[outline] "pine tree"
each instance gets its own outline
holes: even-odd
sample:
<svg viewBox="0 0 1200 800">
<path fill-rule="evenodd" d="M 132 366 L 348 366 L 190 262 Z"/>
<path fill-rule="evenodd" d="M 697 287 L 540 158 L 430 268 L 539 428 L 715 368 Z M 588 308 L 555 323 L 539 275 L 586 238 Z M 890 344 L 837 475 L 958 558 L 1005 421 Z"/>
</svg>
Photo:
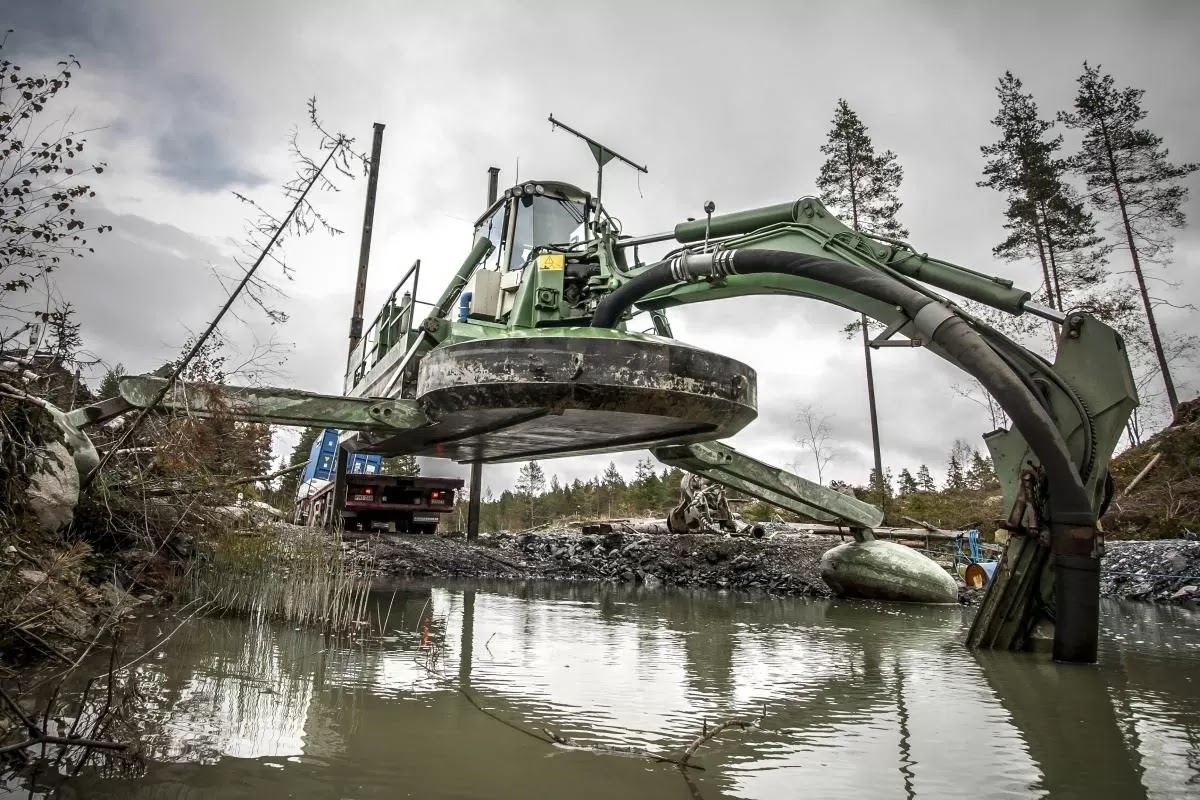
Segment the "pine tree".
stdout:
<svg viewBox="0 0 1200 800">
<path fill-rule="evenodd" d="M 848 218 L 854 230 L 897 238 L 907 237 L 908 231 L 900 223 L 897 216 L 902 205 L 898 198 L 898 192 L 903 176 L 903 169 L 898 162 L 896 154 L 890 150 L 877 153 L 866 127 L 844 99 L 839 98 L 826 143 L 820 149 L 826 157 L 817 180 L 817 187 L 824 203 L 840 216 Z M 867 317 L 864 313 L 858 321 L 847 326 L 844 330 L 849 337 L 862 332 L 875 473 L 883 474 L 870 346 L 871 332 Z"/>
<path fill-rule="evenodd" d="M 616 467 L 614 462 L 610 461 L 600 480 L 600 490 L 598 499 L 603 503 L 604 514 L 612 518 L 621 507 L 620 499 L 625 487 L 625 481 Z"/>
<path fill-rule="evenodd" d="M 903 170 L 892 150 L 877 154 L 866 127 L 844 99 L 839 99 L 826 144 L 822 145 L 821 152 L 827 156 L 816 182 L 823 202 L 837 213 L 849 218 L 854 229 L 898 238 L 906 237 L 909 233 L 898 221 L 897 215 L 901 207 L 897 192 L 903 177 Z"/>
<path fill-rule="evenodd" d="M 682 470 L 673 467 L 668 469 L 664 469 L 660 481 L 659 508 L 669 509 L 677 505 L 680 499 L 683 474 Z"/>
<path fill-rule="evenodd" d="M 551 475 L 545 492 L 540 499 L 541 516 L 545 520 L 553 520 L 561 518 L 564 513 L 564 494 L 563 487 L 556 473 Z"/>
<path fill-rule="evenodd" d="M 923 492 L 932 492 L 936 491 L 936 485 L 931 475 L 929 468 L 925 464 L 921 464 L 918 470 L 916 479 L 919 490 Z"/>
<path fill-rule="evenodd" d="M 75 321 L 75 309 L 71 303 L 64 303 L 61 307 L 47 312 L 37 312 L 36 316 L 41 320 L 46 332 L 46 349 L 62 362 L 72 362 L 83 343 L 81 335 L 81 324 Z"/>
<path fill-rule="evenodd" d="M 946 490 L 960 490 L 965 488 L 965 479 L 962 466 L 956 454 L 951 454 L 948 462 L 946 486 Z"/>
<path fill-rule="evenodd" d="M 1142 261 L 1151 261 L 1170 250 L 1174 241 L 1167 231 L 1185 226 L 1184 206 L 1189 189 L 1181 182 L 1200 167 L 1197 163 L 1172 164 L 1162 139 L 1149 130 L 1138 126 L 1148 114 L 1141 106 L 1144 90 L 1129 88 L 1117 90 L 1113 78 L 1084 62 L 1073 113 L 1059 112 L 1058 119 L 1067 127 L 1084 132 L 1080 150 L 1069 162 L 1070 168 L 1086 179 L 1091 202 L 1097 210 L 1113 219 L 1128 249 L 1152 343 L 1172 413 L 1178 409 L 1178 397 L 1154 315 Z"/>
<path fill-rule="evenodd" d="M 914 494 L 920 490 L 917 481 L 912 474 L 907 468 L 902 468 L 899 474 L 898 481 L 899 484 L 898 489 L 900 495 L 903 496 Z"/>
<path fill-rule="evenodd" d="M 882 479 L 873 467 L 868 477 L 866 492 L 866 501 L 885 507 L 888 500 L 893 496 L 893 478 L 890 468 L 884 471 Z"/>
<path fill-rule="evenodd" d="M 654 463 L 648 456 L 637 462 L 635 469 L 635 479 L 630 491 L 630 498 L 634 513 L 644 513 L 652 510 L 657 506 L 661 488 L 660 480 L 655 470 Z"/>
<path fill-rule="evenodd" d="M 968 488 L 982 490 L 994 488 L 996 483 L 996 477 L 991 459 L 982 455 L 978 450 L 973 450 L 971 456 L 970 465 L 966 472 L 965 481 Z"/>
<path fill-rule="evenodd" d="M 1054 123 L 1041 119 L 1033 95 L 1023 92 L 1023 83 L 1008 71 L 996 85 L 1001 108 L 991 122 L 1003 133 L 996 143 L 980 147 L 987 160 L 983 173 L 987 180 L 978 182 L 977 186 L 995 189 L 1006 196 L 1007 238 L 992 249 L 998 258 L 1014 260 L 1036 257 L 1041 265 L 1046 304 L 1055 309 L 1065 309 L 1072 294 L 1096 286 L 1102 281 L 1100 239 L 1096 234 L 1095 222 L 1076 193 L 1063 178 L 1068 166 L 1057 154 L 1062 145 L 1062 136 L 1049 136 Z"/>
<path fill-rule="evenodd" d="M 122 363 L 118 363 L 106 371 L 98 387 L 98 394 L 100 399 L 108 399 L 118 396 L 119 392 L 119 380 L 126 375 L 126 370 Z"/>
<path fill-rule="evenodd" d="M 538 496 L 545 487 L 546 481 L 544 471 L 536 461 L 530 461 L 521 467 L 516 484 L 515 489 L 526 502 L 528 510 L 528 523 L 527 527 L 531 528 L 536 525 L 536 504 Z"/>
<path fill-rule="evenodd" d="M 410 454 L 403 454 L 383 459 L 381 466 L 381 474 L 402 477 L 416 477 L 420 475 L 420 467 L 416 457 Z"/>
</svg>

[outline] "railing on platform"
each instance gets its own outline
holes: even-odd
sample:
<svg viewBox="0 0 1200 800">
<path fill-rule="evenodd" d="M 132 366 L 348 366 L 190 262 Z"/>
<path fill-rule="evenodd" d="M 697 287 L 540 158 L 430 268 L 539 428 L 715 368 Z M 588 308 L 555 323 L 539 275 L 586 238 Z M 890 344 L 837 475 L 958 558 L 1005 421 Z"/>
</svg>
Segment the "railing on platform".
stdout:
<svg viewBox="0 0 1200 800">
<path fill-rule="evenodd" d="M 344 378 L 344 393 L 349 395 L 390 351 L 398 347 L 402 351 L 408 348 L 416 335 L 413 326 L 417 296 L 421 263 L 418 258 L 406 272 L 389 295 L 378 314 L 348 357 L 347 367 Z M 411 288 L 405 289 L 411 281 Z"/>
</svg>

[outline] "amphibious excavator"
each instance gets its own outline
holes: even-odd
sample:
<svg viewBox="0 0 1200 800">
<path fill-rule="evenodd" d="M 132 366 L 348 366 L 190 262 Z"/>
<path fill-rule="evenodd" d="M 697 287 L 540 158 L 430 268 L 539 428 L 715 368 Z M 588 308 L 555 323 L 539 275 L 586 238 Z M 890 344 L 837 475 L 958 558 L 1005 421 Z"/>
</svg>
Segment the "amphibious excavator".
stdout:
<svg viewBox="0 0 1200 800">
<path fill-rule="evenodd" d="M 659 460 L 819 522 L 840 524 L 865 544 L 884 515 L 870 504 L 756 460 L 721 442 L 751 424 L 757 415 L 756 372 L 748 365 L 673 338 L 667 312 L 679 306 L 749 295 L 784 295 L 830 303 L 867 315 L 886 326 L 871 346 L 923 347 L 976 378 L 1005 409 L 1012 424 L 984 435 L 1002 488 L 1008 545 L 967 638 L 971 647 L 1018 649 L 1050 638 L 1055 660 L 1092 663 L 1097 658 L 1101 537 L 1097 522 L 1113 492 L 1108 464 L 1137 398 L 1124 345 L 1116 330 L 1086 312 L 1043 307 L 1014 282 L 940 260 L 903 241 L 852 230 L 813 196 L 721 215 L 709 201 L 703 215 L 650 235 L 629 235 L 602 202 L 603 168 L 614 159 L 646 169 L 551 117 L 551 121 L 586 141 L 599 167 L 595 193 L 562 181 L 528 180 L 499 192 L 497 168 L 490 169 L 488 200 L 457 273 L 432 304 L 417 298 L 420 261 L 406 272 L 366 331 L 353 333 L 341 397 L 286 389 L 230 388 L 224 391 L 221 412 L 275 424 L 342 429 L 342 451 L 419 455 L 475 465 L 471 497 L 477 502 L 479 464 L 647 449 Z M 970 310 L 973 304 L 1013 315 L 1036 315 L 1059 332 L 1053 363 L 1011 340 Z M 68 415 L 79 428 L 152 403 L 164 379 L 137 375 L 120 381 L 120 396 Z M 168 389 L 160 408 L 203 414 L 208 403 L 202 390 L 180 383 Z M 638 253 L 652 244 L 668 252 L 648 263 Z"/>
</svg>

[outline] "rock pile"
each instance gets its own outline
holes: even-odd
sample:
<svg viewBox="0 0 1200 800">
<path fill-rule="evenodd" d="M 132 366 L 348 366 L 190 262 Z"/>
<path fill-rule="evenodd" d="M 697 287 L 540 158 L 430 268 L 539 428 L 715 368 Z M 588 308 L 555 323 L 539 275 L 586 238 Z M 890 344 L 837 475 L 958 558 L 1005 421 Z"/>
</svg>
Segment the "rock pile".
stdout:
<svg viewBox="0 0 1200 800">
<path fill-rule="evenodd" d="M 464 542 L 433 537 L 402 537 L 381 541 L 376 556 L 377 569 L 386 574 L 491 578 L 518 577 L 557 580 L 580 580 L 641 583 L 650 586 L 667 585 L 735 589 L 757 589 L 776 594 L 829 596 L 829 589 L 820 578 L 819 563 L 822 553 L 838 542 L 822 536 L 783 535 L 770 540 L 697 534 L 673 536 L 614 533 L 591 536 L 569 531 L 530 533 L 497 533 L 482 538 L 478 546 L 466 546 Z"/>
<path fill-rule="evenodd" d="M 1176 539 L 1144 541 L 1110 541 L 1106 543 L 1106 553 L 1102 563 L 1101 590 L 1104 595 L 1132 599 L 1166 602 L 1200 602 L 1200 541 Z"/>
<path fill-rule="evenodd" d="M 597 536 L 568 530 L 483 534 L 478 545 L 468 545 L 461 539 L 426 536 L 382 537 L 369 549 L 364 542 L 346 541 L 349 561 L 365 565 L 369 559 L 378 574 L 430 577 L 588 581 L 763 591 L 771 594 L 827 597 L 831 591 L 820 576 L 820 556 L 839 543 L 838 538 L 772 530 L 768 523 L 768 538 L 728 537 L 707 534 L 659 535 L 616 532 Z M 1102 569 L 1102 593 L 1107 596 L 1162 602 L 1200 601 L 1200 541 L 1109 541 Z M 959 587 L 960 603 L 976 605 L 984 590 Z"/>
</svg>

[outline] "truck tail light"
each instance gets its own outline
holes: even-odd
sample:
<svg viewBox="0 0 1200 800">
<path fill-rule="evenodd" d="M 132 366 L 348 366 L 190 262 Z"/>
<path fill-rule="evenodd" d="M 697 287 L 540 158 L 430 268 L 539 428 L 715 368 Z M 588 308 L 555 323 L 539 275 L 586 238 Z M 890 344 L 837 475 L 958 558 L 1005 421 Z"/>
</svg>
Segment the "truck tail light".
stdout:
<svg viewBox="0 0 1200 800">
<path fill-rule="evenodd" d="M 355 487 L 349 488 L 350 495 L 348 499 L 358 502 L 373 502 L 376 500 L 374 487 L 367 486 L 365 487 Z"/>
</svg>

